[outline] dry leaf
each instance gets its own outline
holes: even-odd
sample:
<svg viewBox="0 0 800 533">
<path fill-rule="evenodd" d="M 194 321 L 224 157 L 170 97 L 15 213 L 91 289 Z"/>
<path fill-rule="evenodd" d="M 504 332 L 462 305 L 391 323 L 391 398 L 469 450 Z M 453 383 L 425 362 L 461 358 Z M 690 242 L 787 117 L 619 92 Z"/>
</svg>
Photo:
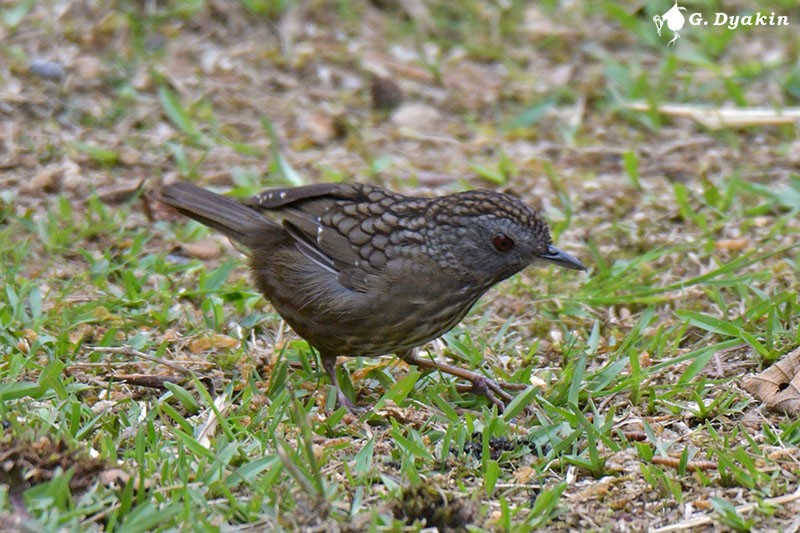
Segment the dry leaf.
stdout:
<svg viewBox="0 0 800 533">
<path fill-rule="evenodd" d="M 148 491 L 153 483 L 153 478 L 145 478 L 142 483 L 138 476 L 132 476 L 123 470 L 118 468 L 112 468 L 104 471 L 99 475 L 99 479 L 102 484 L 109 488 L 116 489 L 120 489 L 132 481 L 134 488 L 138 489 L 141 487 Z"/>
<path fill-rule="evenodd" d="M 364 379 L 374 370 L 379 370 L 395 363 L 393 360 L 389 358 L 378 359 L 378 362 L 374 364 L 367 364 L 362 368 L 354 370 L 351 374 L 351 379 L 354 384 Z"/>
<path fill-rule="evenodd" d="M 391 121 L 397 126 L 403 128 L 408 128 L 419 131 L 434 131 L 435 125 L 441 118 L 440 113 L 435 109 L 427 105 L 415 103 L 412 103 L 403 105 L 392 114 Z"/>
<path fill-rule="evenodd" d="M 20 191 L 24 194 L 37 194 L 43 192 L 49 193 L 56 192 L 59 188 L 62 175 L 60 166 L 57 164 L 51 164 L 39 170 L 39 171 L 29 180 L 20 187 Z"/>
<path fill-rule="evenodd" d="M 298 132 L 302 134 L 315 145 L 319 146 L 323 146 L 331 142 L 336 136 L 336 129 L 334 119 L 327 114 L 316 111 L 306 112 L 300 111 L 296 118 L 296 125 Z"/>
<path fill-rule="evenodd" d="M 76 74 L 83 80 L 95 80 L 101 78 L 105 73 L 105 69 L 101 61 L 94 56 L 84 55 L 84 56 L 77 57 L 72 66 Z"/>
<path fill-rule="evenodd" d="M 118 468 L 112 468 L 114 469 L 109 469 L 102 472 L 99 477 L 101 483 L 108 487 L 120 487 L 125 485 L 129 481 L 131 476 L 123 470 Z"/>
<path fill-rule="evenodd" d="M 514 482 L 518 484 L 526 484 L 537 475 L 537 471 L 533 468 L 529 466 L 522 466 L 514 471 L 512 475 Z"/>
<path fill-rule="evenodd" d="M 533 387 L 538 388 L 544 391 L 548 390 L 549 385 L 546 381 L 539 377 L 531 374 L 530 382 Z"/>
<path fill-rule="evenodd" d="M 800 347 L 789 353 L 780 360 L 759 374 L 745 377 L 743 381 L 743 387 L 757 399 L 761 401 L 768 409 L 792 416 L 800 415 Z"/>
<path fill-rule="evenodd" d="M 181 248 L 190 256 L 199 259 L 206 260 L 218 257 L 222 253 L 222 248 L 217 240 L 211 238 L 207 238 L 190 243 L 182 243 Z"/>
<path fill-rule="evenodd" d="M 223 334 L 216 334 L 209 337 L 196 338 L 188 343 L 188 348 L 191 353 L 196 354 L 204 352 L 214 348 L 231 348 L 237 346 L 239 342 L 238 340 Z"/>
<path fill-rule="evenodd" d="M 744 249 L 748 247 L 750 243 L 749 239 L 745 237 L 734 239 L 722 239 L 716 242 L 715 243 L 715 248 L 719 250 L 732 251 L 739 251 Z"/>
</svg>

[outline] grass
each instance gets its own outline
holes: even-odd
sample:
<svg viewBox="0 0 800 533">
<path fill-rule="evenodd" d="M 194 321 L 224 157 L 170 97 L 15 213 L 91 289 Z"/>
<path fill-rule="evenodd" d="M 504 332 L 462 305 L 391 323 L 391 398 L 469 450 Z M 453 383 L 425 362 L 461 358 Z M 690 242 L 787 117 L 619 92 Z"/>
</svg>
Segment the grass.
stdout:
<svg viewBox="0 0 800 533">
<path fill-rule="evenodd" d="M 649 11 L 630 13 L 609 2 L 592 3 L 567 13 L 549 1 L 541 9 L 468 0 L 461 11 L 444 2 L 423 2 L 429 16 L 350 2 L 320 5 L 341 24 L 342 36 L 294 3 L 243 2 L 220 20 L 209 1 L 134 8 L 114 4 L 99 16 L 69 11 L 57 29 L 34 2 L 11 2 L 0 18 L 10 42 L 1 76 L 10 83 L 28 80 L 27 99 L 9 105 L 9 164 L 0 198 L 0 420 L 0 520 L 10 528 L 127 531 L 249 529 L 456 530 L 607 529 L 622 519 L 635 529 L 680 523 L 689 510 L 734 530 L 787 528 L 795 515 L 792 500 L 774 500 L 797 490 L 800 426 L 789 417 L 765 412 L 739 385 L 739 377 L 767 367 L 800 344 L 800 179 L 791 158 L 798 142 L 795 128 L 778 126 L 709 130 L 687 120 L 625 109 L 626 102 L 796 106 L 796 37 L 790 29 L 687 29 L 674 50 L 655 38 Z M 467 187 L 509 187 L 542 210 L 558 243 L 590 264 L 588 275 L 534 267 L 495 288 L 457 328 L 423 350 L 505 381 L 528 384 L 503 413 L 443 375 L 410 369 L 392 357 L 347 360 L 340 373 L 345 390 L 372 410 L 360 420 L 338 408 L 312 348 L 293 334 L 250 284 L 242 256 L 208 230 L 162 211 L 145 193 L 167 174 L 245 196 L 270 185 L 353 178 L 406 190 L 422 188 L 444 193 Z M 434 131 L 408 132 L 369 110 L 368 91 L 312 77 L 327 68 L 335 80 L 369 78 L 350 50 L 371 49 L 390 71 L 395 63 L 360 22 L 365 16 L 396 45 L 420 53 L 398 73 L 408 100 L 436 106 L 442 116 Z M 39 50 L 32 37 L 44 30 L 51 50 L 72 49 L 101 61 L 97 72 L 67 60 L 72 79 L 57 81 L 26 77 L 25 62 Z M 310 34 L 281 25 L 291 8 L 318 30 Z M 284 42 L 262 39 L 269 23 L 283 28 Z M 487 66 L 502 65 L 504 85 L 492 86 Z M 783 51 L 768 63 L 759 58 L 765 42 Z M 106 23 L 76 40 L 98 18 Z M 553 31 L 536 29 L 540 17 Z M 565 85 L 557 69 L 569 68 Z"/>
</svg>

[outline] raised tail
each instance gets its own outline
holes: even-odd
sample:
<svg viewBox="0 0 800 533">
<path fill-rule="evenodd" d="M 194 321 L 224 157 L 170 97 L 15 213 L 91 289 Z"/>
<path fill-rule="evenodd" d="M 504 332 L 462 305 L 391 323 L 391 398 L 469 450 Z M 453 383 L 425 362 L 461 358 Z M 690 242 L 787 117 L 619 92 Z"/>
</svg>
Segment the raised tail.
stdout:
<svg viewBox="0 0 800 533">
<path fill-rule="evenodd" d="M 220 231 L 228 237 L 247 246 L 256 238 L 265 231 L 273 230 L 280 226 L 255 210 L 235 200 L 185 182 L 177 182 L 160 188 L 156 196 L 157 200 L 176 209 L 181 213 L 205 225 Z"/>
</svg>

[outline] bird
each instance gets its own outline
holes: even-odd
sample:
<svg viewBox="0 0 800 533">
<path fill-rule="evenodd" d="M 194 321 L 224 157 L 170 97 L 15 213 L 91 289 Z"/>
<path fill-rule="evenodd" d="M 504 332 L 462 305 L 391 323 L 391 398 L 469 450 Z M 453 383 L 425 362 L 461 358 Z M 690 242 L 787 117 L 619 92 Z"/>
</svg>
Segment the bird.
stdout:
<svg viewBox="0 0 800 533">
<path fill-rule="evenodd" d="M 291 328 L 319 352 L 320 362 L 336 392 L 338 405 L 354 413 L 364 412 L 344 394 L 336 374 L 337 357 L 369 357 L 391 354 L 414 366 L 437 370 L 468 381 L 468 389 L 486 397 L 502 410 L 513 398 L 506 390 L 526 388 L 522 384 L 500 383 L 475 371 L 417 355 L 414 349 L 444 334 L 457 325 L 487 290 L 532 264 L 549 263 L 576 270 L 587 270 L 582 261 L 553 245 L 549 227 L 534 209 L 511 195 L 489 190 L 470 190 L 433 197 L 408 196 L 364 183 L 321 183 L 295 187 L 269 189 L 241 201 L 180 180 L 160 187 L 155 196 L 158 201 L 217 231 L 247 249 L 254 284 Z"/>
</svg>

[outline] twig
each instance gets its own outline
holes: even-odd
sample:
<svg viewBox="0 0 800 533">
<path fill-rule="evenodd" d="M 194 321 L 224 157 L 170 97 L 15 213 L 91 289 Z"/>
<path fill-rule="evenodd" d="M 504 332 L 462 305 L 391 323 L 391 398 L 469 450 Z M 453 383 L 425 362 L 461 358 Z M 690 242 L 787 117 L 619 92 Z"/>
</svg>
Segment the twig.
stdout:
<svg viewBox="0 0 800 533">
<path fill-rule="evenodd" d="M 718 467 L 717 463 L 710 461 L 688 461 L 686 465 L 686 471 L 716 470 Z M 657 456 L 652 457 L 652 463 L 655 464 L 662 465 L 674 468 L 678 468 L 680 465 L 680 459 L 671 457 Z"/>
<path fill-rule="evenodd" d="M 690 118 L 712 129 L 717 129 L 729 127 L 742 127 L 756 125 L 777 125 L 792 124 L 800 120 L 800 108 L 790 108 L 776 109 L 769 107 L 751 107 L 747 108 L 729 107 L 714 107 L 695 105 L 665 103 L 655 106 L 655 110 L 664 115 Z M 636 111 L 649 111 L 654 108 L 649 102 L 636 102 L 625 104 L 626 108 Z"/>
<path fill-rule="evenodd" d="M 181 385 L 186 382 L 185 378 L 180 378 L 169 376 L 161 376 L 142 374 L 117 374 L 110 377 L 113 379 L 113 380 L 135 386 L 159 389 L 166 389 L 165 384 L 169 382 L 177 385 Z"/>
<path fill-rule="evenodd" d="M 81 363 L 74 363 L 68 366 L 69 369 L 90 368 L 97 368 L 121 366 L 126 366 L 131 364 L 131 362 L 125 361 L 106 361 L 108 362 L 88 363 L 85 362 Z M 199 365 L 211 367 L 215 366 L 215 363 L 210 361 L 200 361 L 182 360 L 183 363 Z M 178 361 L 173 361 L 173 364 L 178 364 Z"/>
<path fill-rule="evenodd" d="M 101 351 L 137 357 L 157 363 L 165 366 L 192 378 L 195 374 L 192 370 L 180 365 L 174 363 L 142 352 L 126 346 L 120 347 L 94 347 L 90 346 L 89 349 L 93 351 Z"/>
<path fill-rule="evenodd" d="M 649 533 L 667 533 L 680 530 L 693 528 L 712 523 L 713 519 L 711 516 L 705 515 L 693 519 L 655 529 L 650 529 Z M 763 503 L 774 506 L 783 505 L 800 499 L 800 487 L 794 493 L 778 497 L 766 499 L 761 503 L 749 503 L 736 507 L 736 510 L 739 514 L 751 511 Z"/>
</svg>

